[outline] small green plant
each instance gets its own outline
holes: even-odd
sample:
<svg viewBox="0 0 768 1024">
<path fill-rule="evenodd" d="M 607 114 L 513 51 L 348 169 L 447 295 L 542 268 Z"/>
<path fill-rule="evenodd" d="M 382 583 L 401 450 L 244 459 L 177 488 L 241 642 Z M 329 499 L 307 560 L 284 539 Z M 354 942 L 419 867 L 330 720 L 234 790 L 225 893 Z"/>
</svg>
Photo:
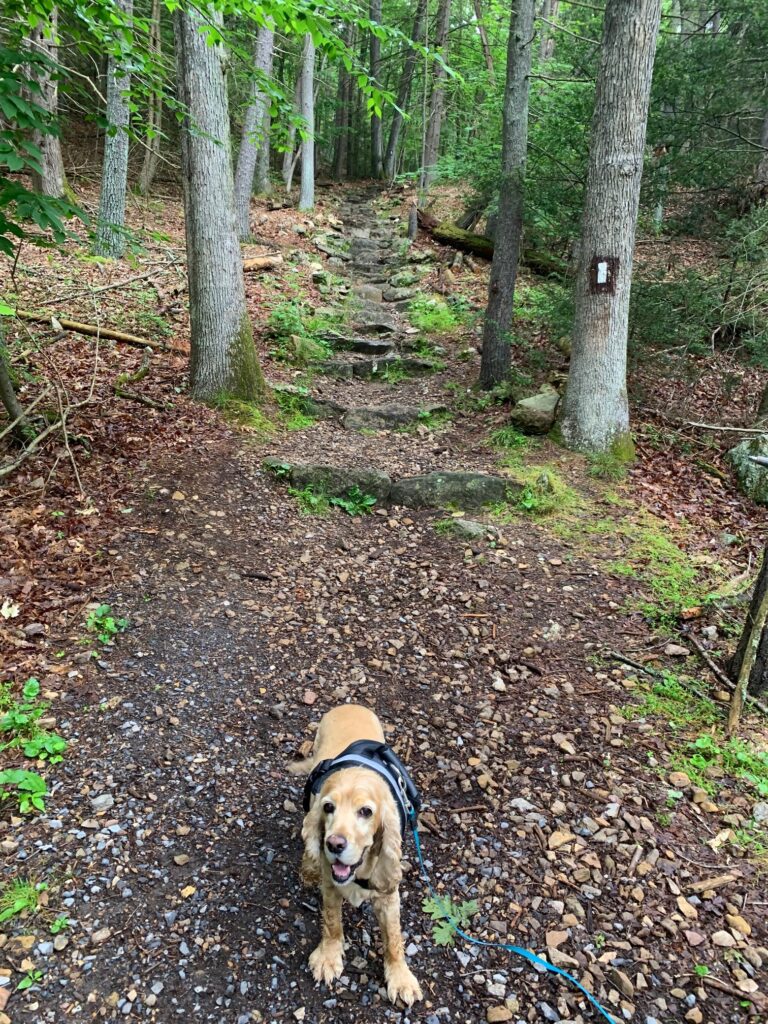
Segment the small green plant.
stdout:
<svg viewBox="0 0 768 1024">
<path fill-rule="evenodd" d="M 50 933 L 55 936 L 67 930 L 70 926 L 70 921 L 67 915 L 59 915 L 51 924 L 49 928 Z"/>
<path fill-rule="evenodd" d="M 44 779 L 36 773 L 20 769 L 7 769 L 0 772 L 0 803 L 10 800 L 15 799 L 19 813 L 24 814 L 45 810 L 45 798 L 47 794 L 47 787 Z"/>
<path fill-rule="evenodd" d="M 43 972 L 38 969 L 30 969 L 24 976 L 17 986 L 17 991 L 23 991 L 28 989 L 42 980 L 43 976 Z"/>
<path fill-rule="evenodd" d="M 8 921 L 24 912 L 33 912 L 37 910 L 39 903 L 39 894 L 48 887 L 43 883 L 35 883 L 29 880 L 20 878 L 10 882 L 0 890 L 0 924 Z"/>
<path fill-rule="evenodd" d="M 399 361 L 394 360 L 385 364 L 380 377 L 387 383 L 391 385 L 395 385 L 410 378 L 410 374 L 402 365 Z"/>
<path fill-rule="evenodd" d="M 358 486 L 353 486 L 347 492 L 346 496 L 328 498 L 329 504 L 340 508 L 351 516 L 355 516 L 364 515 L 370 512 L 376 503 L 376 498 L 372 495 L 364 493 Z"/>
<path fill-rule="evenodd" d="M 531 442 L 529 437 L 521 433 L 514 427 L 509 425 L 495 430 L 491 435 L 491 443 L 495 448 L 510 452 L 514 452 L 522 454 L 530 447 Z"/>
<path fill-rule="evenodd" d="M 452 421 L 451 415 L 447 410 L 437 411 L 424 410 L 418 411 L 416 423 L 402 428 L 403 432 L 412 432 L 416 427 L 421 426 L 433 431 L 444 429 L 450 425 Z"/>
<path fill-rule="evenodd" d="M 432 933 L 436 945 L 443 946 L 454 946 L 457 930 L 466 928 L 474 915 L 478 910 L 478 904 L 476 900 L 465 901 L 459 904 L 454 903 L 449 897 L 442 897 L 435 895 L 423 900 L 422 909 L 433 920 Z"/>
<path fill-rule="evenodd" d="M 328 328 L 327 318 L 310 317 L 304 304 L 298 300 L 292 299 L 279 304 L 272 309 L 267 322 L 268 335 L 275 342 L 273 353 L 275 357 L 295 365 L 302 366 L 313 361 L 328 358 L 332 350 L 327 340 L 317 333 Z"/>
<path fill-rule="evenodd" d="M 288 494 L 296 500 L 298 504 L 300 512 L 306 515 L 314 515 L 321 516 L 326 514 L 329 509 L 329 499 L 325 494 L 316 492 L 312 485 L 308 485 L 302 488 L 289 487 Z"/>
<path fill-rule="evenodd" d="M 129 624 L 127 618 L 115 618 L 110 605 L 102 604 L 90 612 L 86 620 L 86 628 L 95 635 L 101 643 L 106 644 L 112 641 L 116 635 L 126 630 Z"/>
<path fill-rule="evenodd" d="M 672 820 L 672 815 L 668 812 L 658 812 L 656 816 L 656 820 L 660 827 L 666 828 L 671 824 Z"/>
<path fill-rule="evenodd" d="M 39 727 L 38 722 L 48 708 L 48 703 L 38 701 L 40 689 L 39 680 L 30 677 L 23 686 L 21 702 L 16 700 L 11 696 L 9 684 L 4 684 L 0 696 L 0 708 L 3 712 L 0 722 L 0 733 L 10 734 L 11 739 L 0 746 L 0 750 L 21 748 L 26 757 L 44 760 L 56 763 L 62 760 L 67 744 L 62 737 Z"/>
<path fill-rule="evenodd" d="M 699 977 L 707 977 L 711 973 L 710 969 L 707 965 L 701 964 L 694 964 L 694 973 Z"/>
<path fill-rule="evenodd" d="M 313 426 L 316 419 L 306 412 L 306 405 L 308 393 L 307 388 L 300 388 L 294 392 L 282 390 L 275 390 L 275 398 L 281 413 L 281 420 L 287 430 L 301 430 Z"/>
<path fill-rule="evenodd" d="M 427 334 L 449 332 L 456 329 L 460 324 L 460 318 L 440 299 L 419 295 L 409 305 L 408 316 L 413 326 Z"/>
<path fill-rule="evenodd" d="M 597 949 L 601 949 L 605 947 L 606 943 L 606 935 L 602 932 L 598 932 L 594 938 L 594 944 Z"/>
<path fill-rule="evenodd" d="M 290 475 L 292 467 L 290 463 L 286 462 L 281 462 L 270 460 L 265 465 L 266 470 L 277 479 L 287 479 Z"/>
</svg>

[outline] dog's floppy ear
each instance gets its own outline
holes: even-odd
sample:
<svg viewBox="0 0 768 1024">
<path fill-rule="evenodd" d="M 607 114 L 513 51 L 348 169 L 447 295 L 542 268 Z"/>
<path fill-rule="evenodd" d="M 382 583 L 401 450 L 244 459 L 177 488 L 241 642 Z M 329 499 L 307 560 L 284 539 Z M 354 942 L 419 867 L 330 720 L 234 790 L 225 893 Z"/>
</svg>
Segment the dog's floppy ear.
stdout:
<svg viewBox="0 0 768 1024">
<path fill-rule="evenodd" d="M 400 817 L 392 795 L 388 792 L 383 802 L 380 826 L 377 832 L 375 852 L 378 854 L 370 877 L 371 887 L 386 892 L 394 892 L 402 878 L 402 871 L 400 862 L 402 853 L 402 841 Z"/>
<path fill-rule="evenodd" d="M 323 833 L 322 804 L 321 800 L 315 799 L 309 811 L 304 818 L 301 834 L 304 846 L 301 869 L 302 878 L 306 885 L 314 885 L 319 884 L 321 877 L 320 873 L 322 864 L 321 845 L 324 837 Z"/>
</svg>

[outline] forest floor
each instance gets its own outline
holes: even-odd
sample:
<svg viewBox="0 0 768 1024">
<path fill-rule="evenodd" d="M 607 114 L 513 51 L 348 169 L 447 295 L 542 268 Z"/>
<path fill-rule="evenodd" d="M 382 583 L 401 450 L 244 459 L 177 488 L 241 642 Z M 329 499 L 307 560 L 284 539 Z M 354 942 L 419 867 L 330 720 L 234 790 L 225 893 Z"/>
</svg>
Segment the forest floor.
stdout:
<svg viewBox="0 0 768 1024">
<path fill-rule="evenodd" d="M 275 404 L 260 412 L 230 403 L 218 411 L 195 405 L 184 395 L 187 338 L 179 201 L 136 201 L 131 215 L 143 245 L 122 265 L 92 260 L 76 242 L 62 255 L 25 249 L 5 286 L 23 307 L 117 327 L 181 349 L 153 353 L 147 378 L 129 387 L 141 400 L 115 397 L 117 375 L 137 371 L 143 353 L 44 327 L 18 328 L 28 367 L 20 389 L 27 402 L 52 381 L 51 404 L 71 407 L 67 431 L 9 478 L 0 496 L 3 709 L 12 708 L 27 677 L 40 679 L 46 726 L 69 742 L 63 761 L 38 767 L 49 785 L 45 813 L 21 816 L 8 799 L 0 825 L 4 877 L 30 883 L 30 909 L 0 922 L 0 1022 L 84 1020 L 307 1021 L 574 1021 L 597 1019 L 577 991 L 503 953 L 436 945 L 410 843 L 402 895 L 408 957 L 426 998 L 408 1012 L 386 1003 L 376 925 L 368 909 L 346 913 L 346 973 L 331 989 L 313 984 L 306 961 L 318 938 L 317 894 L 299 885 L 301 793 L 283 765 L 305 746 L 321 713 L 348 698 L 374 707 L 423 794 L 424 855 L 437 887 L 456 902 L 477 901 L 467 928 L 479 937 L 527 946 L 579 977 L 618 1020 L 717 1022 L 766 1019 L 768 754 L 766 720 L 751 708 L 736 742 L 722 738 L 728 694 L 698 650 L 724 665 L 745 610 L 729 601 L 751 578 L 766 526 L 765 512 L 737 494 L 722 459 L 729 435 L 697 432 L 686 420 L 747 425 L 766 377 L 728 352 L 697 359 L 664 352 L 634 365 L 632 383 L 639 458 L 624 481 L 599 478 L 614 470 L 505 429 L 509 407 L 477 396 L 477 314 L 488 271 L 422 239 L 409 252 L 398 243 L 405 196 L 352 186 L 325 189 L 311 221 L 276 203 L 256 207 L 255 228 L 264 241 L 244 253 L 280 252 L 286 260 L 280 272 L 246 277 L 266 377 L 278 390 Z M 299 463 L 376 468 L 394 479 L 441 470 L 479 470 L 517 484 L 516 498 L 487 509 L 414 509 L 378 503 L 365 515 L 354 499 L 345 511 L 283 476 Z M 391 337 L 395 355 L 436 364 L 377 363 L 372 379 L 311 373 L 287 360 L 329 329 L 352 337 Z M 530 318 L 518 367 L 539 382 L 563 370 L 563 358 Z M 421 292 L 448 291 L 446 306 L 377 302 L 393 270 L 422 268 Z M 375 416 L 395 405 L 408 422 L 381 429 Z M 333 352 L 328 361 L 360 362 L 368 357 Z M 360 284 L 370 305 L 345 299 Z M 4 762 L 31 766 L 17 749 Z"/>
</svg>

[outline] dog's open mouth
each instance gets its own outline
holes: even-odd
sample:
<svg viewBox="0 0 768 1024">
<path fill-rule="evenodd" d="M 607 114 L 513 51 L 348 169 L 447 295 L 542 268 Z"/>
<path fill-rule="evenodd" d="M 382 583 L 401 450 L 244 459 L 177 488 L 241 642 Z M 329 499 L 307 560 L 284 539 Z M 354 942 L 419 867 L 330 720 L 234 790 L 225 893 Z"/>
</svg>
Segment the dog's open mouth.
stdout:
<svg viewBox="0 0 768 1024">
<path fill-rule="evenodd" d="M 332 880 L 338 884 L 345 884 L 351 881 L 355 874 L 356 870 L 362 862 L 362 857 L 357 863 L 350 865 L 345 864 L 338 860 L 331 863 Z"/>
</svg>

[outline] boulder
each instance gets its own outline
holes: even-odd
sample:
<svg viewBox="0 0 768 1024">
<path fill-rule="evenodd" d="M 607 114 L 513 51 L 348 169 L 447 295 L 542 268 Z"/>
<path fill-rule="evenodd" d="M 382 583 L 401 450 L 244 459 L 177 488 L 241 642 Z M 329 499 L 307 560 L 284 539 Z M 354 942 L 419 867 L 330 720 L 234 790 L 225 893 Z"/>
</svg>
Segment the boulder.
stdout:
<svg viewBox="0 0 768 1024">
<path fill-rule="evenodd" d="M 453 519 L 442 521 L 447 524 L 447 532 L 460 539 L 469 541 L 474 540 L 482 540 L 490 535 L 495 536 L 498 532 L 494 526 L 476 521 L 463 519 Z"/>
<path fill-rule="evenodd" d="M 519 485 L 494 475 L 469 471 L 438 471 L 430 473 L 401 479 L 392 485 L 390 499 L 393 504 L 414 508 L 441 508 L 452 504 L 462 508 L 475 508 L 506 501 L 508 489 L 521 489 Z"/>
<path fill-rule="evenodd" d="M 397 324 L 393 315 L 376 303 L 363 301 L 360 310 L 355 312 L 353 320 L 354 326 L 364 334 L 377 334 L 394 333 L 397 329 Z"/>
<path fill-rule="evenodd" d="M 394 288 L 409 288 L 419 283 L 421 274 L 412 269 L 404 269 L 392 275 L 389 280 L 389 284 Z"/>
<path fill-rule="evenodd" d="M 380 502 L 385 502 L 389 498 L 391 487 L 391 480 L 386 474 L 374 467 L 336 467 L 325 464 L 306 463 L 292 465 L 288 473 L 292 485 L 298 488 L 310 486 L 318 493 L 322 493 L 332 497 L 345 497 L 351 488 L 357 487 L 365 494 L 372 495 Z"/>
<path fill-rule="evenodd" d="M 525 434 L 546 434 L 551 430 L 555 422 L 557 409 L 560 399 L 559 393 L 550 387 L 536 394 L 519 401 L 513 406 L 510 415 L 510 423 Z"/>
<path fill-rule="evenodd" d="M 383 293 L 381 288 L 371 283 L 359 283 L 352 286 L 352 293 L 359 298 L 370 302 L 377 303 L 382 302 Z"/>
<path fill-rule="evenodd" d="M 383 291 L 383 299 L 387 302 L 398 302 L 411 301 L 419 294 L 417 289 L 405 287 L 389 287 Z"/>
<path fill-rule="evenodd" d="M 760 504 L 768 505 L 768 467 L 751 461 L 751 455 L 768 459 L 768 434 L 763 434 L 743 441 L 726 454 L 725 459 L 732 467 L 740 489 L 754 501 Z"/>
</svg>

